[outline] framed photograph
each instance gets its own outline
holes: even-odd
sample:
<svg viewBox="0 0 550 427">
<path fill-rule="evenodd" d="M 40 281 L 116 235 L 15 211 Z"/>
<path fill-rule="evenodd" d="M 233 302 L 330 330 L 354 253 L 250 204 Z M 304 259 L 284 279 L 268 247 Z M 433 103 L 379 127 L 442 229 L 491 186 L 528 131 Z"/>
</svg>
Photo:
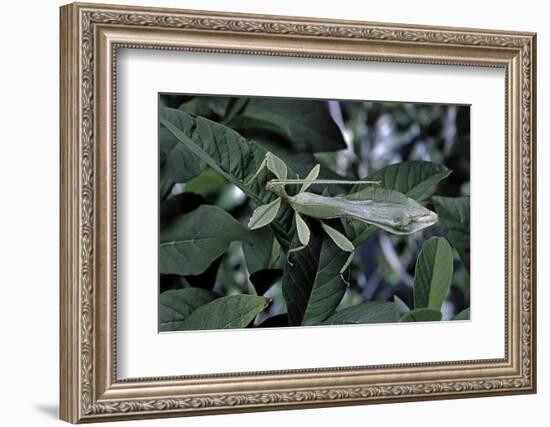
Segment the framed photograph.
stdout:
<svg viewBox="0 0 550 427">
<path fill-rule="evenodd" d="M 72 4 L 61 7 L 61 215 L 60 352 L 61 418 L 71 423 L 527 393 L 536 391 L 536 332 L 535 34 L 529 33 L 87 4 Z"/>
</svg>

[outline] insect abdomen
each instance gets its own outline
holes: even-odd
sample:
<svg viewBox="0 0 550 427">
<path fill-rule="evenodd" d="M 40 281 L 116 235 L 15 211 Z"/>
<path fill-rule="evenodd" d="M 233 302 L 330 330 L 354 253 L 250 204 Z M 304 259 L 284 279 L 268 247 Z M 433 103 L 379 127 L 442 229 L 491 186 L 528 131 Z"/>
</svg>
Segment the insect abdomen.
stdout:
<svg viewBox="0 0 550 427">
<path fill-rule="evenodd" d="M 289 202 L 298 212 L 310 217 L 321 219 L 330 219 L 342 216 L 342 210 L 337 201 L 333 198 L 319 195 L 307 192 L 302 192 L 293 197 L 289 198 Z"/>
</svg>

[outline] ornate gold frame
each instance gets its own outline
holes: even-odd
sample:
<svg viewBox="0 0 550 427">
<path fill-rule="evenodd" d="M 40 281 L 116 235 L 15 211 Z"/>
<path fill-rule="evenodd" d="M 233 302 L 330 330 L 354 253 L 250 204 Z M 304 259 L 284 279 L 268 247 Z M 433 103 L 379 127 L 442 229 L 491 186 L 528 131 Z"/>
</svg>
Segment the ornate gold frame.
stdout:
<svg viewBox="0 0 550 427">
<path fill-rule="evenodd" d="M 60 349 L 61 419 L 72 422 L 96 421 L 359 404 L 536 392 L 535 292 L 536 265 L 535 108 L 535 33 L 526 33 L 283 17 L 90 4 L 73 4 L 61 7 L 61 119 L 61 218 Z M 114 132 L 116 124 L 114 67 L 117 47 L 144 48 L 267 55 L 499 67 L 506 70 L 506 196 L 506 339 L 504 359 L 369 367 L 322 369 L 168 378 L 117 380 L 115 324 L 116 234 Z"/>
</svg>

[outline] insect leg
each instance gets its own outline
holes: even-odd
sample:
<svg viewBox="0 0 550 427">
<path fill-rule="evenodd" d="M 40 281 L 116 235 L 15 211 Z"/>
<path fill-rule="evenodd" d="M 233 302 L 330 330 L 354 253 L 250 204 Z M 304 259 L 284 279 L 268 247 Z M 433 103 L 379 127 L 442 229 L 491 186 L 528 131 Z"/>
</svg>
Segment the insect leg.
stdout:
<svg viewBox="0 0 550 427">
<path fill-rule="evenodd" d="M 248 185 L 249 185 L 256 179 L 257 179 L 261 172 L 266 168 L 267 164 L 267 154 L 266 156 L 260 165 L 253 177 L 249 179 L 246 183 Z"/>
<path fill-rule="evenodd" d="M 310 239 L 310 232 L 309 228 L 306 223 L 296 210 L 295 213 L 295 223 L 299 240 L 301 244 L 301 246 L 295 248 L 289 249 L 287 256 L 287 261 L 291 266 L 293 265 L 290 259 L 290 254 L 296 252 L 300 251 L 307 247 Z"/>
<path fill-rule="evenodd" d="M 293 253 L 298 252 L 306 248 L 308 246 L 302 246 L 304 245 L 297 247 L 296 247 L 288 250 L 289 255 L 291 253 Z"/>
<path fill-rule="evenodd" d="M 271 152 L 267 152 L 265 156 L 258 169 L 252 178 L 247 181 L 247 185 L 251 184 L 260 174 L 266 167 L 270 172 L 271 172 L 279 179 L 286 179 L 288 171 L 287 172 L 287 167 L 283 160 L 282 160 Z"/>
<path fill-rule="evenodd" d="M 298 252 L 306 248 L 308 246 L 303 246 L 304 245 L 294 248 L 288 250 L 287 255 L 287 262 L 291 267 L 295 264 L 291 261 L 291 254 L 297 252 Z"/>
<path fill-rule="evenodd" d="M 350 254 L 344 265 L 341 269 L 339 273 L 342 280 L 348 287 L 349 285 L 348 281 L 344 278 L 343 274 L 350 264 L 353 258 L 355 248 L 352 242 L 344 235 L 335 229 L 321 222 L 321 226 L 327 234 L 339 248 L 346 252 L 350 252 Z"/>
<path fill-rule="evenodd" d="M 298 212 L 299 211 L 295 211 L 295 222 L 299 241 L 304 247 L 308 245 L 310 238 L 310 234 L 311 234 L 306 222 L 303 219 Z"/>
<path fill-rule="evenodd" d="M 341 269 L 339 273 L 340 273 L 341 277 L 345 271 L 349 266 L 353 259 L 354 253 L 355 252 L 351 252 L 343 267 Z M 342 276 L 342 280 L 347 283 L 347 282 Z"/>
</svg>

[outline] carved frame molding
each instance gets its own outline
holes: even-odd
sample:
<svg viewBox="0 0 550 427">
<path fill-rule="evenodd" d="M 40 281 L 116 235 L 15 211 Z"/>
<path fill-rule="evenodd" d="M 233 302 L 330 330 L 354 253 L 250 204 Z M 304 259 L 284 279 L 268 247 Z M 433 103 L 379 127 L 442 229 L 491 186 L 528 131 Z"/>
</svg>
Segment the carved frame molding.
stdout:
<svg viewBox="0 0 550 427">
<path fill-rule="evenodd" d="M 536 199 L 535 170 L 535 34 L 313 19 L 84 4 L 73 4 L 61 7 L 61 297 L 61 419 L 74 422 L 338 405 L 534 392 L 536 383 L 535 298 Z M 116 126 L 116 50 L 121 47 L 307 57 L 320 58 L 499 67 L 507 69 L 506 104 L 506 188 L 506 355 L 504 359 L 391 366 L 320 369 L 172 378 L 148 378 L 123 381 L 116 379 L 116 198 L 114 137 Z M 289 379 L 299 386 L 288 387 Z"/>
</svg>

